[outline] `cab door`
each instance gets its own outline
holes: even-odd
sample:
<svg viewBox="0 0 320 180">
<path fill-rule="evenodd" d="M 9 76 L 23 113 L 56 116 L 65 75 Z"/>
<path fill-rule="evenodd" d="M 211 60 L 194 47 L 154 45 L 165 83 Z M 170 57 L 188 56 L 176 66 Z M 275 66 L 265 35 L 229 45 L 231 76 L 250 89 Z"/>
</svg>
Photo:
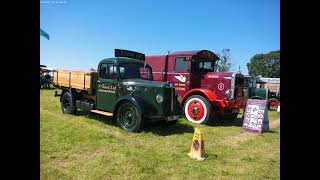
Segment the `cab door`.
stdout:
<svg viewBox="0 0 320 180">
<path fill-rule="evenodd" d="M 96 104 L 96 108 L 100 110 L 106 111 L 113 112 L 114 109 L 117 102 L 118 97 L 117 90 L 118 78 L 117 80 L 118 75 L 117 70 L 117 66 L 113 63 L 101 63 L 98 70 L 99 70 L 98 74 L 97 85 Z"/>
<path fill-rule="evenodd" d="M 183 96 L 185 93 L 189 91 L 190 87 L 190 62 L 188 58 L 189 57 L 170 57 L 175 59 L 169 59 L 169 61 L 174 62 L 171 64 L 173 68 L 171 68 L 173 71 L 173 73 L 168 72 L 168 80 L 169 80 L 174 83 L 176 92 L 176 94 Z"/>
</svg>

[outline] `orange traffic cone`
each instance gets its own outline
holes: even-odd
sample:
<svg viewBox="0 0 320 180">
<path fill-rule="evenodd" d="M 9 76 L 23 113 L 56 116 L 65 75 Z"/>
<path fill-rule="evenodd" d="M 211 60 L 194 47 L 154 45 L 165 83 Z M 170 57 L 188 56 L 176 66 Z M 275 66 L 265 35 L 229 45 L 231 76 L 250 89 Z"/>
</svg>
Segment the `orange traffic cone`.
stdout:
<svg viewBox="0 0 320 180">
<path fill-rule="evenodd" d="M 188 154 L 189 157 L 192 158 L 199 160 L 204 160 L 207 156 L 207 154 L 205 152 L 203 136 L 200 129 L 199 128 L 195 128 L 194 135 L 192 141 L 190 152 Z"/>
</svg>

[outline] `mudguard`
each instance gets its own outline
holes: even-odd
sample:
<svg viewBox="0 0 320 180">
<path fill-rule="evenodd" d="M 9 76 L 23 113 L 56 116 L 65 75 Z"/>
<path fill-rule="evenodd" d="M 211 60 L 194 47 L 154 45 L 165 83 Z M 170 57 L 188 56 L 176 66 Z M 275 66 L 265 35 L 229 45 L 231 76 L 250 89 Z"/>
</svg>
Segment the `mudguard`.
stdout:
<svg viewBox="0 0 320 180">
<path fill-rule="evenodd" d="M 144 114 L 144 110 L 143 103 L 141 99 L 141 98 L 134 96 L 124 96 L 120 98 L 119 98 L 115 108 L 115 110 L 113 114 L 116 115 L 117 111 L 118 108 L 123 101 L 128 101 L 132 103 L 136 106 L 137 106 L 138 109 L 142 115 Z"/>
<path fill-rule="evenodd" d="M 71 89 L 63 89 L 61 93 L 60 99 L 60 103 L 62 98 L 62 97 L 64 93 L 68 92 L 72 93 Z"/>
<path fill-rule="evenodd" d="M 193 89 L 191 90 L 183 96 L 180 100 L 180 104 L 183 104 L 186 99 L 190 96 L 194 94 L 204 94 L 207 99 L 211 102 L 215 101 L 217 99 L 217 95 L 212 91 L 208 89 L 195 88 L 197 89 Z"/>
</svg>

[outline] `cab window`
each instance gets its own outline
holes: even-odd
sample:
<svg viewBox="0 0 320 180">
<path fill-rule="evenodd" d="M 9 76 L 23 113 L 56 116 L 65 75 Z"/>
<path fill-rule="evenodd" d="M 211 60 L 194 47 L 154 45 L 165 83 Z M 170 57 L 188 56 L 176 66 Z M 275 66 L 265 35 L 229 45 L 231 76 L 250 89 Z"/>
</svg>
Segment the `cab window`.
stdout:
<svg viewBox="0 0 320 180">
<path fill-rule="evenodd" d="M 192 68 L 194 71 L 198 71 L 203 72 L 201 71 L 210 72 L 214 72 L 214 62 L 210 61 L 193 61 L 192 64 Z"/>
<path fill-rule="evenodd" d="M 118 76 L 117 75 L 116 65 L 112 64 L 104 63 L 106 64 L 101 64 L 99 72 L 99 78 L 106 79 L 114 79 Z"/>
<path fill-rule="evenodd" d="M 183 57 L 179 57 L 175 59 L 175 71 L 187 71 L 188 65 L 188 63 L 187 58 Z"/>
</svg>

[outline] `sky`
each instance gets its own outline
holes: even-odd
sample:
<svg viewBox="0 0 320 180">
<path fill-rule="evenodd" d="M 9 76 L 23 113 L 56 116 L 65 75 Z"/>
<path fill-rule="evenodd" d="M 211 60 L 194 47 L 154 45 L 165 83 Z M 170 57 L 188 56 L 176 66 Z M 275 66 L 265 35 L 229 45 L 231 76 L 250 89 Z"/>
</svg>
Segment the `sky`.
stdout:
<svg viewBox="0 0 320 180">
<path fill-rule="evenodd" d="M 40 0 L 40 27 L 50 35 L 50 41 L 40 35 L 40 64 L 50 67 L 87 71 L 91 68 L 96 68 L 101 59 L 114 57 L 114 49 L 125 49 L 140 52 L 146 55 L 161 55 L 177 51 L 201 50 L 206 49 L 219 54 L 224 47 L 230 49 L 231 61 L 232 66 L 231 71 L 238 71 L 240 65 L 240 69 L 243 74 L 248 74 L 246 64 L 254 54 L 265 53 L 280 49 L 280 0 L 97 0 L 93 1 L 85 0 Z"/>
</svg>

